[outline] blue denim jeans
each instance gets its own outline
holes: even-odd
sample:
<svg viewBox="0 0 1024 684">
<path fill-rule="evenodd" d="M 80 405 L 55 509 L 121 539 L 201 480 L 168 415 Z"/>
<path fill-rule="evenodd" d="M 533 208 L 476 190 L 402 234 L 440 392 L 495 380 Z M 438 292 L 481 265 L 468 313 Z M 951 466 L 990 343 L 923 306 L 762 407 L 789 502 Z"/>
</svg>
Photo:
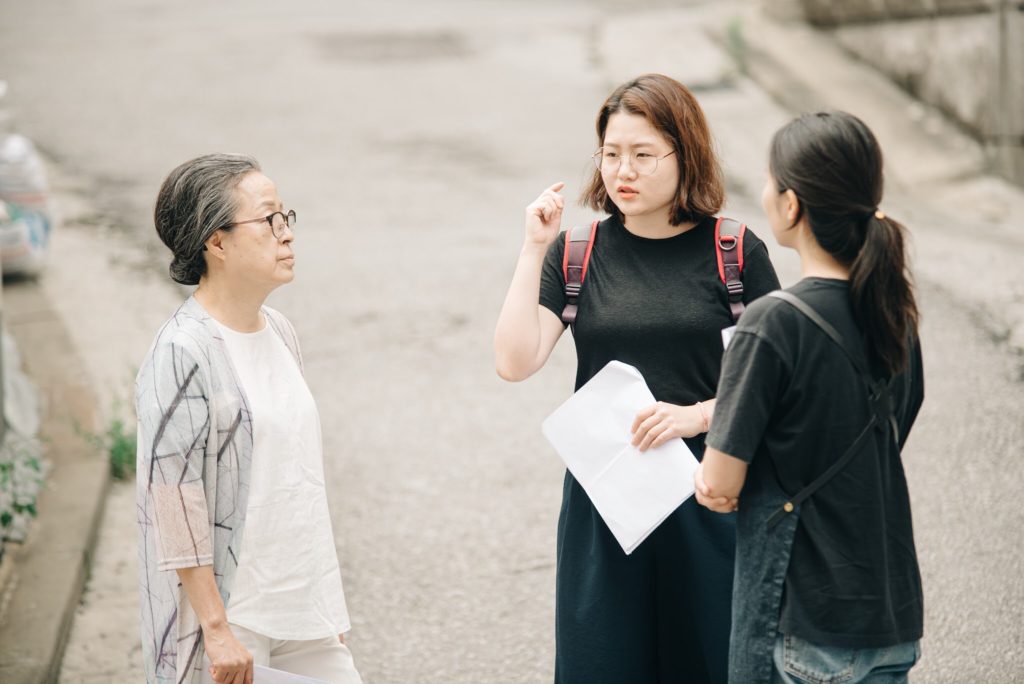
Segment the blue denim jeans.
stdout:
<svg viewBox="0 0 1024 684">
<path fill-rule="evenodd" d="M 773 656 L 774 664 L 773 684 L 905 684 L 908 680 L 908 672 L 916 663 L 920 656 L 919 642 L 910 642 L 882 648 L 855 649 L 815 645 L 797 637 L 779 634 L 776 640 Z"/>
</svg>

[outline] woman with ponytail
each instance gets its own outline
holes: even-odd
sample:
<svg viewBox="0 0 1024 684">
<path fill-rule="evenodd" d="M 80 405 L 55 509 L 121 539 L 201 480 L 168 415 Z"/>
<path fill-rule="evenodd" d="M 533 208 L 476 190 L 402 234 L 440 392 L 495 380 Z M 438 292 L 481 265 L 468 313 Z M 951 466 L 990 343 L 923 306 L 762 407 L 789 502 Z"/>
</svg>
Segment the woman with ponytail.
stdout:
<svg viewBox="0 0 1024 684">
<path fill-rule="evenodd" d="M 917 337 L 918 315 L 906 262 L 903 227 L 878 208 L 882 198 L 882 156 L 873 134 L 858 118 L 840 111 L 802 116 L 776 132 L 771 145 L 768 180 L 761 200 L 777 241 L 800 255 L 803 278 L 794 286 L 758 300 L 746 310 L 724 358 L 714 422 L 707 438 L 707 451 L 695 477 L 698 502 L 719 513 L 738 510 L 736 567 L 729 666 L 730 681 L 740 684 L 826 682 L 903 682 L 918 658 L 923 619 L 921 582 L 914 544 L 909 496 L 900 453 L 923 400 L 922 362 Z"/>
</svg>

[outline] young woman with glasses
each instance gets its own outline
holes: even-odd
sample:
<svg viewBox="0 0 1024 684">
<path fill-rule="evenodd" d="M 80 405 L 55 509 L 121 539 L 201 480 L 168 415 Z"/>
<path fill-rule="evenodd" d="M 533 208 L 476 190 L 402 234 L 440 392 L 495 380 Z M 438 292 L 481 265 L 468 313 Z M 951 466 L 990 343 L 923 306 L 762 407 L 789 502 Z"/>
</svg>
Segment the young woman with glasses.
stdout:
<svg viewBox="0 0 1024 684">
<path fill-rule="evenodd" d="M 704 460 L 695 477 L 698 500 L 714 511 L 731 512 L 738 504 L 737 557 L 730 681 L 754 684 L 798 684 L 806 682 L 901 683 L 918 658 L 923 626 L 923 598 L 901 451 L 923 401 L 922 357 L 917 339 L 918 314 L 906 258 L 903 227 L 879 209 L 883 188 L 881 151 L 871 131 L 858 118 L 840 111 L 802 116 L 775 133 L 762 202 L 776 240 L 799 253 L 803 278 L 785 291 L 764 298 L 746 311 L 725 356 L 717 411 Z"/>
<path fill-rule="evenodd" d="M 156 201 L 156 232 L 173 253 L 170 275 L 176 282 L 199 287 L 160 329 L 136 379 L 136 408 L 139 421 L 137 492 L 143 656 L 149 683 L 203 682 L 206 668 L 217 683 L 251 684 L 256 664 L 332 682 L 361 682 L 343 638 L 349 623 L 327 504 L 318 409 L 304 379 L 298 341 L 289 320 L 263 303 L 271 292 L 294 278 L 293 230 L 297 214 L 283 208 L 275 186 L 251 157 L 209 154 L 179 165 L 165 180 Z"/>
<path fill-rule="evenodd" d="M 727 290 L 719 278 L 715 242 L 716 215 L 725 200 L 722 174 L 701 107 L 684 85 L 662 75 L 644 75 L 617 88 L 598 111 L 596 169 L 580 201 L 609 215 L 598 226 L 573 330 L 578 362 L 575 384 L 577 389 L 613 359 L 632 365 L 641 371 L 657 401 L 620 428 L 643 450 L 681 437 L 699 459 L 703 452 L 703 435 L 712 421 L 722 353 L 722 330 L 733 325 Z M 624 553 L 577 481 L 566 472 L 558 531 L 556 586 L 556 683 L 582 683 L 726 682 L 735 536 L 733 518 L 715 516 L 688 499 L 629 556 Z M 560 237 L 563 183 L 555 183 L 526 208 L 525 242 L 495 332 L 496 366 L 502 378 L 513 381 L 523 380 L 542 368 L 566 327 L 560 318 L 566 303 L 562 266 L 565 243 Z M 779 287 L 764 244 L 749 230 L 743 242 L 745 302 Z"/>
</svg>

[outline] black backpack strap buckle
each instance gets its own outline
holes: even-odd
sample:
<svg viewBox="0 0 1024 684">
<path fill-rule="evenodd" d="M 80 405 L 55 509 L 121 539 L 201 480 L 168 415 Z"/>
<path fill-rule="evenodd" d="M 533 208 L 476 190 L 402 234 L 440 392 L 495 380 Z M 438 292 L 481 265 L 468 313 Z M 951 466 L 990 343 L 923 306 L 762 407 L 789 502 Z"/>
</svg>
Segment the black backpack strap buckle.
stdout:
<svg viewBox="0 0 1024 684">
<path fill-rule="evenodd" d="M 588 226 L 576 227 L 565 231 L 565 245 L 563 257 L 563 275 L 565 283 L 564 288 L 566 304 L 561 315 L 562 322 L 571 326 L 575 322 L 578 311 L 578 301 L 586 274 L 592 249 L 596 236 L 598 221 Z"/>
<path fill-rule="evenodd" d="M 736 220 L 722 217 L 717 220 L 715 228 L 715 246 L 720 280 L 724 283 L 727 291 L 729 304 L 734 324 L 739 318 L 745 309 L 743 298 L 744 289 L 742 281 L 743 261 L 743 250 L 742 245 L 746 227 Z"/>
</svg>

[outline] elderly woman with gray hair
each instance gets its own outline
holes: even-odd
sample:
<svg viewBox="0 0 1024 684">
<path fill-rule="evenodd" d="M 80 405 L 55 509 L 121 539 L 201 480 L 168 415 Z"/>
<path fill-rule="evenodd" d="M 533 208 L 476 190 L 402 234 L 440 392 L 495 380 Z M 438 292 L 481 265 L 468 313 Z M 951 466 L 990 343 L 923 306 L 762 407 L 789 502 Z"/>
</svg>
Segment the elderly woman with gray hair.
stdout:
<svg viewBox="0 0 1024 684">
<path fill-rule="evenodd" d="M 148 683 L 173 684 L 209 681 L 205 669 L 216 683 L 251 684 L 255 664 L 327 681 L 354 684 L 361 682 L 342 634 L 350 628 L 327 504 L 319 418 L 316 404 L 304 380 L 298 341 L 289 320 L 263 303 L 272 290 L 293 280 L 295 212 L 284 209 L 274 184 L 248 156 L 217 154 L 196 158 L 175 168 L 163 183 L 156 202 L 155 225 L 161 240 L 174 252 L 169 274 L 178 283 L 199 286 L 159 331 L 137 377 L 136 405 L 139 421 L 137 503 L 143 652 Z"/>
</svg>

